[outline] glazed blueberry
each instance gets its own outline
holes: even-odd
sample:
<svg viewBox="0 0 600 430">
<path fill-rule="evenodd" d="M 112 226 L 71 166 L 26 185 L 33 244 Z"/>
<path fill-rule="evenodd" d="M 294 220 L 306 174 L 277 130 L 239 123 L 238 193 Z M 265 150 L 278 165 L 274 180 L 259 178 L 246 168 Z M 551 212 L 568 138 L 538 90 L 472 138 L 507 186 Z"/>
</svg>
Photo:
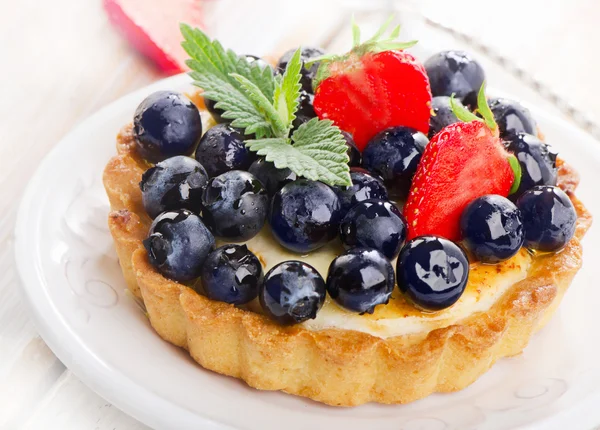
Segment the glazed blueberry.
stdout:
<svg viewBox="0 0 600 430">
<path fill-rule="evenodd" d="M 529 110 L 516 101 L 500 98 L 489 100 L 489 106 L 497 123 L 501 137 L 506 137 L 512 134 L 522 133 L 520 132 L 537 135 L 537 125 Z"/>
<path fill-rule="evenodd" d="M 215 122 L 220 123 L 227 123 L 231 121 L 222 117 L 224 110 L 216 107 L 217 101 L 212 100 L 205 97 L 203 97 L 204 103 L 206 108 L 211 115 Z"/>
<path fill-rule="evenodd" d="M 281 245 L 295 252 L 304 253 L 315 250 L 323 246 L 336 236 L 340 220 L 340 202 L 335 192 L 328 186 L 322 183 L 305 179 L 299 179 L 286 185 L 273 196 L 269 216 L 272 233 Z"/>
<path fill-rule="evenodd" d="M 390 202 L 379 200 L 365 200 L 353 206 L 343 219 L 340 225 L 340 238 L 345 248 L 364 247 L 377 249 L 389 260 L 394 259 L 399 253 L 406 238 L 407 232 L 406 220 L 396 206 Z"/>
<path fill-rule="evenodd" d="M 263 59 L 260 57 L 254 55 L 248 54 L 246 54 L 245 57 L 249 64 L 256 64 L 259 68 L 263 69 L 267 67 L 273 70 L 273 69 L 272 65 L 268 63 Z"/>
<path fill-rule="evenodd" d="M 517 200 L 517 206 L 521 212 L 525 236 L 524 245 L 529 248 L 541 251 L 552 252 L 562 249 L 570 240 L 573 236 L 576 228 L 577 214 L 573 205 L 567 194 L 557 187 L 551 186 L 537 186 L 527 191 Z"/>
<path fill-rule="evenodd" d="M 313 107 L 314 95 L 310 93 L 305 90 L 301 90 L 299 100 L 299 105 L 296 114 L 304 117 L 311 118 L 317 117 Z"/>
<path fill-rule="evenodd" d="M 431 104 L 432 114 L 430 120 L 429 138 L 431 138 L 448 125 L 459 122 L 459 120 L 452 111 L 450 103 L 450 97 L 444 96 L 433 97 Z M 460 103 L 458 99 L 456 103 Z"/>
<path fill-rule="evenodd" d="M 484 263 L 494 264 L 509 259 L 517 253 L 523 244 L 524 239 L 523 228 L 520 211 L 510 200 L 499 195 L 487 195 L 478 198 L 471 202 L 465 209 L 461 217 L 460 226 L 465 245 L 478 260 Z"/>
<path fill-rule="evenodd" d="M 316 116 L 313 105 L 314 95 L 304 90 L 301 90 L 299 100 L 299 104 L 298 109 L 296 112 L 296 117 L 292 123 L 293 127 L 290 134 L 291 134 L 300 127 L 300 126 Z"/>
<path fill-rule="evenodd" d="M 312 81 L 316 75 L 320 62 L 316 62 L 308 68 L 303 65 L 301 69 L 301 83 L 303 90 L 309 93 L 314 93 L 312 85 Z M 314 47 L 303 47 L 301 53 L 301 58 L 302 62 L 324 55 L 325 53 L 322 49 Z M 284 72 L 296 49 L 292 49 L 283 54 L 283 55 L 279 60 L 277 68 L 280 73 Z"/>
<path fill-rule="evenodd" d="M 199 214 L 201 210 L 201 199 L 203 190 L 208 180 L 208 176 L 203 166 L 192 158 L 185 156 L 176 156 L 167 159 L 148 169 L 142 176 L 140 184 L 144 208 L 150 217 L 154 218 L 166 210 L 186 209 Z"/>
<path fill-rule="evenodd" d="M 450 240 L 435 236 L 420 236 L 408 242 L 402 250 L 398 258 L 396 268 L 397 282 L 400 290 L 407 299 L 419 308 L 429 311 L 438 311 L 449 307 L 459 300 L 466 287 L 469 273 L 469 263 L 466 255 L 462 249 Z"/>
<path fill-rule="evenodd" d="M 359 167 L 362 163 L 362 155 L 355 143 L 353 138 L 351 134 L 342 130 L 341 132 L 344 137 L 346 141 L 346 145 L 348 146 L 347 154 L 349 157 L 349 163 L 348 163 L 350 167 Z"/>
<path fill-rule="evenodd" d="M 300 323 L 309 319 L 314 319 L 325 301 L 326 293 L 325 283 L 322 277 L 311 265 L 298 261 L 285 261 L 272 268 L 267 274 L 259 290 L 259 299 L 265 313 L 282 325 L 291 325 Z"/>
<path fill-rule="evenodd" d="M 133 129 L 137 150 L 142 157 L 152 162 L 157 162 L 176 155 L 188 155 L 192 154 L 202 134 L 202 123 L 198 108 L 186 97 L 180 93 L 169 91 L 159 91 L 150 95 L 140 103 L 134 114 Z"/>
<path fill-rule="evenodd" d="M 210 253 L 204 262 L 201 273 L 202 284 L 206 295 L 210 299 L 238 305 L 245 304 L 257 297 L 259 287 L 263 279 L 263 273 L 262 266 L 258 258 L 244 245 L 234 245 L 230 244 L 221 247 Z"/>
<path fill-rule="evenodd" d="M 340 200 L 341 208 L 341 217 L 343 218 L 350 209 L 359 202 L 370 199 L 388 200 L 388 194 L 384 184 L 381 180 L 364 169 L 354 167 L 350 169 L 352 185 L 348 187 L 336 187 L 334 188 Z"/>
<path fill-rule="evenodd" d="M 351 311 L 362 313 L 373 313 L 376 305 L 388 303 L 395 284 L 395 279 L 393 267 L 383 254 L 374 249 L 364 248 L 355 248 L 347 251 L 334 259 L 329 268 L 326 284 L 327 290 L 333 300 L 343 307 Z"/>
<path fill-rule="evenodd" d="M 277 169 L 273 163 L 269 162 L 262 158 L 260 158 L 253 162 L 248 171 L 250 173 L 260 180 L 265 187 L 269 195 L 272 196 L 286 184 L 296 180 L 297 176 L 294 172 L 287 168 Z"/>
<path fill-rule="evenodd" d="M 246 148 L 243 135 L 237 130 L 226 124 L 219 124 L 206 131 L 199 144 L 194 157 L 205 167 L 210 177 L 214 177 L 228 171 L 235 170 L 247 170 L 248 168 L 256 158 L 255 154 Z"/>
<path fill-rule="evenodd" d="M 223 110 L 215 107 L 217 102 L 203 97 L 205 106 L 213 118 L 217 123 L 226 123 L 231 122 L 231 120 L 223 118 L 222 115 L 224 112 Z M 243 56 L 245 57 L 249 63 L 255 63 L 262 69 L 269 66 L 273 71 L 273 67 L 261 58 L 253 55 L 248 54 Z"/>
<path fill-rule="evenodd" d="M 232 241 L 246 241 L 253 237 L 260 231 L 264 224 L 268 209 L 268 195 L 262 183 L 253 175 L 247 172 L 234 170 L 222 174 L 209 180 L 202 197 L 203 217 L 206 224 L 216 236 Z"/>
<path fill-rule="evenodd" d="M 520 164 L 522 172 L 521 180 L 519 188 L 512 196 L 515 200 L 526 191 L 538 185 L 557 185 L 557 171 L 556 162 L 557 154 L 552 147 L 544 143 L 535 136 L 524 133 L 519 133 L 510 135 L 505 139 L 505 144 L 508 150 L 514 153 Z"/>
<path fill-rule="evenodd" d="M 391 197 L 398 198 L 405 198 L 408 194 L 412 179 L 415 173 L 424 148 L 428 144 L 428 139 L 424 134 L 409 127 L 391 127 L 377 134 L 368 144 L 363 152 L 363 167 L 373 173 L 382 177 Z"/>
<path fill-rule="evenodd" d="M 306 123 L 312 119 L 312 117 L 305 116 L 301 115 L 297 115 L 295 119 L 293 120 L 292 124 L 292 128 L 290 131 L 290 136 L 292 136 L 295 131 L 303 124 Z"/>
<path fill-rule="evenodd" d="M 204 224 L 199 216 L 185 209 L 170 211 L 160 214 L 151 225 L 148 236 L 143 242 L 148 254 L 149 261 L 160 273 L 169 278 L 178 281 L 188 281 L 200 276 L 203 263 L 210 252 L 214 249 L 215 241 L 212 234 Z"/>
<path fill-rule="evenodd" d="M 462 51 L 452 50 L 437 53 L 428 59 L 424 64 L 430 82 L 431 90 L 433 97 L 442 96 L 446 96 L 450 97 L 452 94 L 464 104 L 474 109 L 477 105 L 477 95 L 485 79 L 485 74 L 481 65 L 468 54 Z"/>
</svg>

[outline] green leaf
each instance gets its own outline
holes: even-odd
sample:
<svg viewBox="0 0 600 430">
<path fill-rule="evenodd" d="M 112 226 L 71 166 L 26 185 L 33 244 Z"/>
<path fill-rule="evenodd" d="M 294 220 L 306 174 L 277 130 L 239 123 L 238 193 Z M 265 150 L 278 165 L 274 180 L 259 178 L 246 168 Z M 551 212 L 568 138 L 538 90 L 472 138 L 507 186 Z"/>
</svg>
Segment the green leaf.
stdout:
<svg viewBox="0 0 600 430">
<path fill-rule="evenodd" d="M 295 113 L 298 108 L 301 86 L 300 82 L 301 76 L 300 70 L 302 66 L 300 47 L 294 54 L 290 60 L 284 73 L 282 79 L 278 79 L 275 86 L 274 97 L 274 107 L 278 114 L 286 129 L 285 136 L 287 136 L 295 118 Z"/>
<path fill-rule="evenodd" d="M 184 40 L 181 45 L 191 58 L 185 63 L 191 68 L 190 76 L 194 79 L 194 84 L 204 89 L 204 97 L 217 102 L 216 107 L 225 111 L 222 116 L 227 119 L 232 119 L 232 126 L 244 129 L 246 134 L 256 133 L 257 137 L 265 137 L 272 136 L 273 132 L 270 127 L 270 121 L 266 121 L 264 115 L 257 107 L 256 102 L 248 97 L 240 82 L 234 78 L 232 74 L 241 76 L 252 83 L 267 100 L 272 100 L 274 92 L 275 82 L 271 69 L 267 67 L 262 69 L 255 63 L 249 63 L 245 57 L 240 57 L 231 50 L 225 50 L 218 41 L 213 41 L 199 29 L 193 29 L 184 23 L 180 27 Z"/>
<path fill-rule="evenodd" d="M 373 36 L 364 43 L 367 43 L 376 42 L 381 39 L 381 38 L 393 20 L 395 15 L 391 14 Z M 396 31 L 394 28 L 394 32 Z"/>
<path fill-rule="evenodd" d="M 498 127 L 495 121 L 493 113 L 489 107 L 485 93 L 486 82 L 484 81 L 479 91 L 477 101 L 478 105 L 477 110 L 482 116 L 486 125 L 491 129 L 489 130 L 495 131 Z"/>
<path fill-rule="evenodd" d="M 297 174 L 309 179 L 321 181 L 330 185 L 350 186 L 352 184 L 349 173 L 347 147 L 344 138 L 339 129 L 329 120 L 320 120 L 314 118 L 299 127 L 292 136 L 293 145 L 290 144 L 290 139 L 281 137 L 277 138 L 250 140 L 246 142 L 248 148 L 265 157 L 267 161 L 273 162 L 277 168 L 289 168 Z"/>
<path fill-rule="evenodd" d="M 508 159 L 509 164 L 513 171 L 514 175 L 514 180 L 511 188 L 509 192 L 509 196 L 510 195 L 514 194 L 519 188 L 521 182 L 522 174 L 522 170 L 520 164 L 518 160 L 514 155 L 510 155 Z"/>
<path fill-rule="evenodd" d="M 275 108 L 269 99 L 267 99 L 258 86 L 243 76 L 235 73 L 229 74 L 237 81 L 245 92 L 247 96 L 252 102 L 254 106 L 264 119 L 270 126 L 275 136 L 280 137 L 286 135 L 289 131 L 287 125 L 283 122 Z"/>
<path fill-rule="evenodd" d="M 454 94 L 451 95 L 450 103 L 451 109 L 454 114 L 460 121 L 467 122 L 476 121 L 483 122 L 480 118 L 470 111 L 459 101 L 455 99 Z"/>
<path fill-rule="evenodd" d="M 353 47 L 356 47 L 360 45 L 360 37 L 361 31 L 360 33 L 360 28 L 356 23 L 354 15 L 352 15 L 351 21 L 352 27 L 353 43 Z"/>
<path fill-rule="evenodd" d="M 418 42 L 417 40 L 407 41 L 409 42 L 390 41 L 386 40 L 384 41 L 380 41 L 371 45 L 365 45 L 368 52 L 376 53 L 388 51 L 393 50 L 402 50 L 410 48 L 416 45 Z"/>
</svg>

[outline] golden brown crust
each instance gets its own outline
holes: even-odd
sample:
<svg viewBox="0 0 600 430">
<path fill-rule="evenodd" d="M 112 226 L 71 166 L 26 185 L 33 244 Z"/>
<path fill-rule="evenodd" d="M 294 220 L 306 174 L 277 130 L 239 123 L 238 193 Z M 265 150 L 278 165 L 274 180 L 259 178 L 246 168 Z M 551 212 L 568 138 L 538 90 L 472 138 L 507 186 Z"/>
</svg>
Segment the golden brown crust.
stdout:
<svg viewBox="0 0 600 430">
<path fill-rule="evenodd" d="M 531 336 L 549 320 L 581 264 L 581 239 L 591 224 L 591 215 L 573 194 L 578 181 L 577 173 L 565 163 L 560 163 L 560 185 L 566 190 L 576 207 L 579 216 L 576 235 L 562 252 L 536 256 L 526 279 L 514 285 L 486 312 L 472 315 L 456 324 L 426 333 L 393 337 L 385 339 L 356 331 L 337 329 L 311 331 L 301 327 L 283 327 L 262 315 L 208 299 L 190 288 L 165 278 L 150 265 L 141 242 L 150 222 L 141 207 L 141 194 L 137 185 L 144 168 L 127 147 L 120 144 L 119 154 L 110 161 L 105 170 L 104 181 L 113 212 L 109 215 L 109 223 L 125 278 L 132 292 L 143 299 L 152 326 L 163 339 L 187 349 L 192 357 L 205 368 L 244 380 L 252 387 L 268 390 L 281 390 L 333 405 L 352 406 L 368 402 L 405 403 L 425 397 L 431 393 L 456 391 L 465 388 L 491 367 L 499 358 L 520 353 L 527 344 Z M 128 137 L 126 127 L 121 135 Z"/>
</svg>

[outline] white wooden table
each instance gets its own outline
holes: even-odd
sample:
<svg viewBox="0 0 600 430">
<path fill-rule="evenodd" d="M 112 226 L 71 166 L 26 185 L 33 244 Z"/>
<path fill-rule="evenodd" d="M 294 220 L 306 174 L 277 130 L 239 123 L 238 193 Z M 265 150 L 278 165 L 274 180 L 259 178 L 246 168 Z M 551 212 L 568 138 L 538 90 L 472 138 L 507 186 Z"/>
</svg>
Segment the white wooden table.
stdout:
<svg viewBox="0 0 600 430">
<path fill-rule="evenodd" d="M 140 429 L 146 427 L 109 404 L 81 383 L 53 354 L 39 337 L 21 300 L 12 254 L 12 238 L 16 209 L 26 182 L 44 156 L 68 130 L 104 105 L 133 90 L 160 78 L 160 74 L 148 62 L 132 51 L 110 26 L 98 0 L 56 0 L 52 2 L 0 0 L 0 59 L 2 66 L 0 95 L 0 244 L 0 429 Z M 406 38 L 422 39 L 422 47 L 415 50 L 417 54 L 434 49 L 464 47 L 479 56 L 487 71 L 491 85 L 553 112 L 570 114 L 569 118 L 599 136 L 600 118 L 600 58 L 596 53 L 600 35 L 600 3 L 595 0 L 536 1 L 426 0 L 403 1 Z M 347 48 L 351 39 L 347 23 L 350 8 L 358 10 L 357 18 L 369 32 L 387 13 L 363 9 L 388 7 L 394 2 L 324 0 L 236 2 L 232 0 L 208 0 L 209 31 L 240 52 L 257 53 L 280 52 L 299 43 L 323 45 L 333 52 Z M 417 18 L 416 10 L 421 11 L 427 19 Z"/>
</svg>

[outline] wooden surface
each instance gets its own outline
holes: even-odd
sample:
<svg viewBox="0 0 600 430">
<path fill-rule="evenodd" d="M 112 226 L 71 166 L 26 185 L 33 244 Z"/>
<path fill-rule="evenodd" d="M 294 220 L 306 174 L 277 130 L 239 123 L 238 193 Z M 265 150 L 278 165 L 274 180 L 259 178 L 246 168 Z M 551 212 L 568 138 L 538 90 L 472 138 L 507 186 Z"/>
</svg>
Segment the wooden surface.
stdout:
<svg viewBox="0 0 600 430">
<path fill-rule="evenodd" d="M 3 60 L 0 111 L 0 213 L 0 422 L 0 429 L 141 429 L 146 427 L 109 404 L 85 386 L 56 358 L 39 337 L 19 294 L 19 281 L 13 264 L 12 237 L 16 210 L 23 189 L 41 159 L 72 127 L 106 104 L 161 77 L 149 63 L 131 50 L 110 26 L 98 0 L 56 0 L 52 2 L 0 0 L 0 53 Z M 596 79 L 600 74 L 600 60 L 595 53 L 600 37 L 600 4 L 596 0 L 530 1 L 504 0 L 500 10 L 491 11 L 491 3 L 472 0 L 452 1 L 401 2 L 406 12 L 399 14 L 409 38 L 418 37 L 422 42 L 416 54 L 446 47 L 465 47 L 475 52 L 483 63 L 493 86 L 521 96 L 524 100 L 552 112 L 569 114 L 571 119 L 597 135 L 600 121 L 600 93 Z M 207 25 L 210 31 L 239 52 L 255 53 L 280 52 L 299 43 L 324 45 L 334 51 L 347 48 L 351 37 L 345 24 L 353 8 L 368 33 L 388 12 L 368 9 L 388 7 L 395 2 L 303 0 L 300 8 L 293 9 L 294 2 L 270 0 L 231 3 L 227 0 L 209 0 Z"/>
</svg>

